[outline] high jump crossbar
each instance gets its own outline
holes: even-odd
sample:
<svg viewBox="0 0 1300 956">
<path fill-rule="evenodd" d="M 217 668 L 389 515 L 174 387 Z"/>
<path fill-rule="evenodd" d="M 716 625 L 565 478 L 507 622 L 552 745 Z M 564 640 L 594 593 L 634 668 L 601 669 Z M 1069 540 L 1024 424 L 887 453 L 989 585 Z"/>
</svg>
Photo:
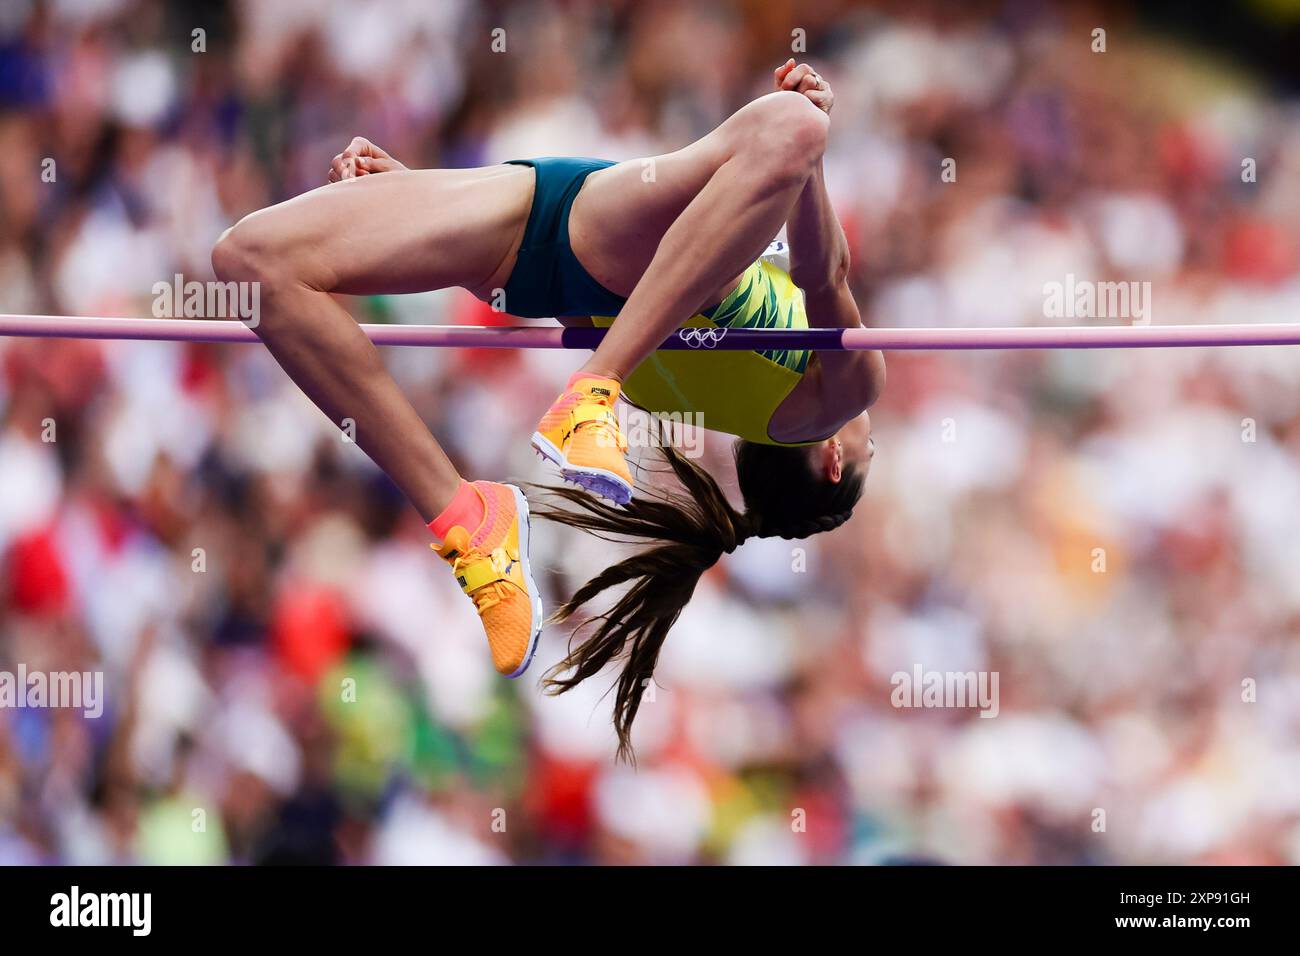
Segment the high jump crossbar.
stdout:
<svg viewBox="0 0 1300 956">
<path fill-rule="evenodd" d="M 1300 344 L 1300 324 L 1259 324 L 948 328 L 877 328 L 785 330 L 684 328 L 671 335 L 659 348 L 673 350 L 748 350 L 803 349 L 826 351 L 886 350 L 1114 349 L 1176 347 L 1215 347 Z M 230 320 L 88 317 L 0 314 L 0 336 L 18 337 L 235 343 L 259 341 L 253 329 L 241 321 Z M 398 325 L 362 324 L 361 328 L 376 345 L 451 348 L 591 349 L 598 345 L 607 330 L 591 327 Z"/>
</svg>

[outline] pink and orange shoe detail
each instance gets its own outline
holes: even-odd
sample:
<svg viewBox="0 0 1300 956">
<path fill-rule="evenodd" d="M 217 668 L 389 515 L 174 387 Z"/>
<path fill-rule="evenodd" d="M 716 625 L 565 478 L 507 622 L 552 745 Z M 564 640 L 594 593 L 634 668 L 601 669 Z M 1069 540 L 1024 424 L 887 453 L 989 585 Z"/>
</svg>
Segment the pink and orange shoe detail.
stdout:
<svg viewBox="0 0 1300 956">
<path fill-rule="evenodd" d="M 627 443 L 619 427 L 614 407 L 620 392 L 620 384 L 612 379 L 576 376 L 543 417 L 532 438 L 532 444 L 541 456 L 559 467 L 563 478 L 617 504 L 627 504 L 632 498 L 633 481 L 626 459 Z"/>
<path fill-rule="evenodd" d="M 496 671 L 509 678 L 518 677 L 527 669 L 535 652 L 543 621 L 543 605 L 529 566 L 529 513 L 526 499 L 520 489 L 510 484 L 478 481 L 469 485 L 482 499 L 484 518 L 473 531 L 458 524 L 447 531 L 441 546 L 430 545 L 451 567 L 461 588 L 471 598 L 483 624 Z"/>
</svg>

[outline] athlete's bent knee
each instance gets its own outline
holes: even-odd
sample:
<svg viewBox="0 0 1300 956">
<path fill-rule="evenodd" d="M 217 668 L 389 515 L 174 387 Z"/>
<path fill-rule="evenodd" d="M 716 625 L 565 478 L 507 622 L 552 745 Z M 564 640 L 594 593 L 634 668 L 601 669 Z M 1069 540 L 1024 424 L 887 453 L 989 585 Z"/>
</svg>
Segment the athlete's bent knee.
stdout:
<svg viewBox="0 0 1300 956">
<path fill-rule="evenodd" d="M 214 274 L 223 281 L 255 281 L 272 288 L 291 282 L 310 282 L 303 242 L 295 238 L 283 228 L 283 221 L 270 210 L 264 210 L 245 217 L 222 234 L 212 250 L 211 259 Z"/>
<path fill-rule="evenodd" d="M 211 263 L 217 278 L 223 281 L 261 281 L 269 277 L 270 258 L 274 252 L 273 246 L 255 225 L 250 224 L 250 217 L 245 217 L 240 222 L 224 231 L 213 248 L 211 255 Z"/>
<path fill-rule="evenodd" d="M 242 236 L 237 233 L 238 224 L 225 230 L 214 245 L 211 254 L 211 263 L 215 276 L 222 281 L 246 281 L 254 261 L 242 241 Z"/>
<path fill-rule="evenodd" d="M 748 144 L 762 168 L 779 179 L 802 180 L 820 160 L 826 148 L 829 124 L 828 117 L 802 94 L 791 91 L 782 91 L 765 97 L 753 104 L 759 108 L 756 118 L 760 120 L 761 134 L 750 139 Z"/>
</svg>

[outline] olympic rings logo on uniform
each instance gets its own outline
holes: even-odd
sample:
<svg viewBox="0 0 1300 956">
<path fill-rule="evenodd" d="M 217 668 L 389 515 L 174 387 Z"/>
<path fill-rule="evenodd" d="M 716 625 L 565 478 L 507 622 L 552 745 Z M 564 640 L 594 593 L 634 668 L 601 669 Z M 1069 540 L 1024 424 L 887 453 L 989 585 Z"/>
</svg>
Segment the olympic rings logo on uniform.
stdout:
<svg viewBox="0 0 1300 956">
<path fill-rule="evenodd" d="M 723 339 L 727 330 L 726 328 L 699 328 L 693 327 L 678 330 L 679 339 L 693 349 L 703 348 L 712 349 Z"/>
</svg>

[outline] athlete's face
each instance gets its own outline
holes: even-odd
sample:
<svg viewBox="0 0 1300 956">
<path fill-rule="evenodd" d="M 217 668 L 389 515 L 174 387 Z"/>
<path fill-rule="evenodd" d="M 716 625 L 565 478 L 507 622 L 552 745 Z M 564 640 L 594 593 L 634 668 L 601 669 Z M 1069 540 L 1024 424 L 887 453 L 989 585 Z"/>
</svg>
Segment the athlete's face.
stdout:
<svg viewBox="0 0 1300 956">
<path fill-rule="evenodd" d="M 868 474 L 875 448 L 871 433 L 870 415 L 864 411 L 862 414 L 842 427 L 837 433 L 817 446 L 815 453 L 819 469 L 832 482 L 840 481 L 844 471 L 850 464 L 856 464 L 864 477 Z"/>
</svg>

